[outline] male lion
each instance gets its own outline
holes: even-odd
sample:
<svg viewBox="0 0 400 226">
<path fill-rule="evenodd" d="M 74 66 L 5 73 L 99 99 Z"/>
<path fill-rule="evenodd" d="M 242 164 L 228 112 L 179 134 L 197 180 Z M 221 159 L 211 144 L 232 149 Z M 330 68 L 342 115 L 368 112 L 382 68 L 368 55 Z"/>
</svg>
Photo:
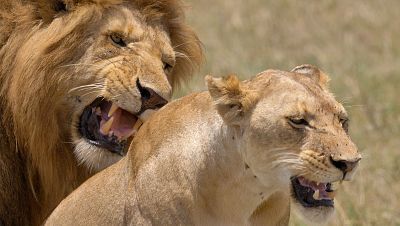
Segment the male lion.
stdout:
<svg viewBox="0 0 400 226">
<path fill-rule="evenodd" d="M 143 126 L 134 139 L 127 156 L 121 161 L 91 178 L 64 200 L 60 204 L 46 221 L 46 225 L 269 225 L 287 225 L 290 213 L 290 198 L 294 201 L 306 218 L 316 222 L 325 221 L 334 209 L 334 182 L 350 179 L 361 157 L 347 133 L 347 113 L 326 88 L 327 76 L 313 66 L 303 65 L 290 72 L 268 70 L 248 81 L 240 82 L 233 76 L 222 79 L 207 77 L 208 92 L 193 94 L 171 103 L 153 115 Z"/>
<path fill-rule="evenodd" d="M 142 121 L 137 118 L 148 109 L 158 109 L 170 99 L 171 87 L 188 77 L 201 60 L 202 56 L 200 43 L 194 32 L 185 24 L 182 3 L 178 0 L 3 0 L 0 5 L 0 113 L 1 117 L 0 128 L 0 224 L 13 225 L 39 225 L 62 199 L 94 172 L 104 168 L 117 161 L 125 154 L 125 147 L 129 140 L 137 131 Z"/>
</svg>

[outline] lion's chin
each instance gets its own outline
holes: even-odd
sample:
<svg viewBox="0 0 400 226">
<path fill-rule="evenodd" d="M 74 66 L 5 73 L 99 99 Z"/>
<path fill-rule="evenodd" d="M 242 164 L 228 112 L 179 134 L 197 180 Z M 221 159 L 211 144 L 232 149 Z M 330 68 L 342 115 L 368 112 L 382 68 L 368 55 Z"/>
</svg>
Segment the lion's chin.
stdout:
<svg viewBox="0 0 400 226">
<path fill-rule="evenodd" d="M 119 161 L 123 156 L 109 151 L 108 149 L 100 148 L 87 142 L 84 138 L 82 138 L 75 142 L 75 146 L 74 153 L 80 164 L 84 164 L 88 168 L 96 172 L 102 170 L 115 163 Z"/>
</svg>

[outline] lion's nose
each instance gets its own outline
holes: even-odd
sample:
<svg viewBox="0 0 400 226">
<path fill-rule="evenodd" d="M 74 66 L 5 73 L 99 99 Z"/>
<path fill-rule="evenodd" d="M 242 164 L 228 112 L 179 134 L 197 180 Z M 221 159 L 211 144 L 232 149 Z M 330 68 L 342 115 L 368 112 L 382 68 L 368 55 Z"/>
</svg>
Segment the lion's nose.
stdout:
<svg viewBox="0 0 400 226">
<path fill-rule="evenodd" d="M 152 89 L 147 87 L 144 87 L 141 85 L 139 80 L 137 80 L 137 86 L 141 95 L 142 103 L 141 112 L 142 112 L 148 109 L 157 109 L 162 107 L 169 102 L 163 98 L 159 95 Z"/>
<path fill-rule="evenodd" d="M 352 160 L 336 160 L 331 156 L 330 158 L 331 162 L 334 166 L 340 170 L 345 174 L 351 171 L 356 167 L 358 163 L 361 159 L 361 157 L 357 157 L 356 159 Z"/>
</svg>

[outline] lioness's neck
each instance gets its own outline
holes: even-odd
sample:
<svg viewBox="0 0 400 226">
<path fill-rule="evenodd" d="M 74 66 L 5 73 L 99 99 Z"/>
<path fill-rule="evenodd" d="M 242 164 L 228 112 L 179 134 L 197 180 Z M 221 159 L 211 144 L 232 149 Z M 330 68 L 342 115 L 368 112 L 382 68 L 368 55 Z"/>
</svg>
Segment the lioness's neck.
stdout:
<svg viewBox="0 0 400 226">
<path fill-rule="evenodd" d="M 228 127 L 220 121 L 221 125 L 219 131 L 216 131 L 218 138 L 206 148 L 202 147 L 198 151 L 204 150 L 204 154 L 210 157 L 205 162 L 206 166 L 203 170 L 203 176 L 199 182 L 198 188 L 208 188 L 203 190 L 199 190 L 200 196 L 204 198 L 204 203 L 208 203 L 204 208 L 206 213 L 214 216 L 218 216 L 218 219 L 226 221 L 228 218 L 232 222 L 242 225 L 249 219 L 258 206 L 265 201 L 274 193 L 275 189 L 273 185 L 263 185 L 253 173 L 251 169 L 246 163 L 241 155 L 240 149 L 240 134 L 232 128 Z M 214 133 L 210 129 L 209 133 Z"/>
<path fill-rule="evenodd" d="M 134 150 L 139 150 L 135 157 L 133 167 L 141 168 L 137 174 L 136 184 L 142 184 L 137 188 L 139 193 L 157 192 L 159 196 L 164 193 L 163 188 L 175 187 L 173 200 L 160 198 L 159 201 L 166 203 L 165 207 L 158 201 L 154 208 L 160 209 L 165 208 L 173 208 L 175 200 L 183 200 L 188 203 L 178 204 L 189 207 L 190 216 L 194 216 L 193 223 L 209 225 L 216 225 L 227 222 L 244 225 L 259 205 L 273 194 L 274 190 L 273 186 L 262 185 L 244 161 L 239 150 L 241 140 L 240 133 L 231 127 L 226 126 L 215 110 L 207 93 L 195 94 L 173 103 L 154 117 L 141 131 L 148 130 L 145 134 L 150 134 L 154 137 L 158 137 L 158 133 L 163 134 L 169 134 L 169 136 L 152 140 L 150 145 L 146 144 L 150 138 L 148 136 L 146 141 L 142 140 L 135 146 Z M 148 160 L 142 164 L 137 161 L 143 157 Z M 185 135 L 185 143 L 176 140 Z M 142 156 L 143 152 L 149 154 L 147 157 Z M 170 132 L 165 133 L 161 130 L 170 130 Z M 170 178 L 167 180 L 153 177 Z M 140 139 L 140 132 L 135 139 Z M 200 108 L 191 106 L 205 106 Z M 168 195 L 172 191 L 166 191 Z"/>
</svg>

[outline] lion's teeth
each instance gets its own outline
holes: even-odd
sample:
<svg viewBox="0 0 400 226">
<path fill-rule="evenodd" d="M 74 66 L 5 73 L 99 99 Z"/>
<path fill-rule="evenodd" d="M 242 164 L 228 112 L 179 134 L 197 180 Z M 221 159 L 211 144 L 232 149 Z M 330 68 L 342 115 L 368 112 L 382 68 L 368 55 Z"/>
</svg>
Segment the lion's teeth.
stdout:
<svg viewBox="0 0 400 226">
<path fill-rule="evenodd" d="M 138 131 L 139 127 L 144 123 L 142 121 L 139 117 L 133 127 L 134 132 L 135 131 Z"/>
<path fill-rule="evenodd" d="M 111 117 L 119 107 L 115 104 L 113 102 L 108 113 L 108 117 Z"/>
<path fill-rule="evenodd" d="M 100 107 L 96 107 L 95 110 L 96 115 L 101 116 L 101 111 Z"/>
<path fill-rule="evenodd" d="M 100 131 L 102 134 L 107 135 L 109 132 L 112 126 L 114 119 L 114 117 L 111 117 L 108 121 L 101 126 Z"/>
<path fill-rule="evenodd" d="M 313 195 L 313 198 L 316 200 L 320 200 L 319 195 L 319 190 L 316 190 Z"/>
</svg>

